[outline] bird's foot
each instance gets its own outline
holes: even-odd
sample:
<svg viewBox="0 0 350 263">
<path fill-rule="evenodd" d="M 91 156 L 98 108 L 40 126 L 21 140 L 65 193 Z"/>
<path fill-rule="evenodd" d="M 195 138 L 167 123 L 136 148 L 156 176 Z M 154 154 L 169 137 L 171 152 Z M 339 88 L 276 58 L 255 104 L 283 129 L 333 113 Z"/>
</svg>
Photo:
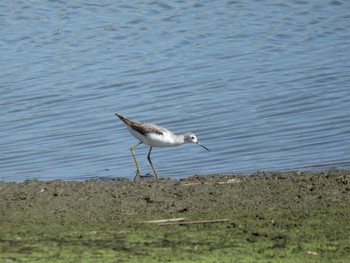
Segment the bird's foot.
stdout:
<svg viewBox="0 0 350 263">
<path fill-rule="evenodd" d="M 135 181 L 141 179 L 141 173 L 139 169 L 138 171 L 137 169 L 136 174 L 134 178 Z"/>
</svg>

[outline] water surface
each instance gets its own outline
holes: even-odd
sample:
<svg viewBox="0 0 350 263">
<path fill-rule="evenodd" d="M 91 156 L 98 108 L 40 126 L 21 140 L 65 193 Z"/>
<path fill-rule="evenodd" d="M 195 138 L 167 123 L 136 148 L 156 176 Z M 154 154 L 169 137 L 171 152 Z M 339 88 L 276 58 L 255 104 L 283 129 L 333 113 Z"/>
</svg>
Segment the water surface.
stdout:
<svg viewBox="0 0 350 263">
<path fill-rule="evenodd" d="M 346 1 L 174 1 L 142 2 L 144 1 L 73 1 L 54 1 L 43 3 L 20 1 L 2 1 L 0 20 L 0 53 L 1 57 L 0 92 L 1 125 L 0 130 L 0 181 L 22 181 L 28 179 L 49 180 L 53 179 L 76 180 L 105 177 L 134 177 L 135 169 L 129 148 L 137 142 L 113 115 L 117 113 L 136 120 L 157 123 L 177 133 L 191 131 L 212 151 L 208 152 L 195 145 L 185 145 L 177 148 L 157 149 L 152 150 L 153 163 L 161 177 L 181 178 L 196 174 L 266 171 L 350 169 L 350 51 L 350 4 Z M 140 145 L 137 150 L 142 173 L 146 174 L 152 171 L 146 159 L 148 148 Z"/>
</svg>

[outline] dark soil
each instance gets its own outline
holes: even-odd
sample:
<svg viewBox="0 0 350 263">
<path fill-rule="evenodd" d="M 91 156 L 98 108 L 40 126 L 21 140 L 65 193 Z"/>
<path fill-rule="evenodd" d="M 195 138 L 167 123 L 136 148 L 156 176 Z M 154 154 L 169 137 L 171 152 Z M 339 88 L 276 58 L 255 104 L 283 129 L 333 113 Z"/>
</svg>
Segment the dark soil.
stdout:
<svg viewBox="0 0 350 263">
<path fill-rule="evenodd" d="M 10 183 L 0 182 L 0 261 L 10 262 L 27 261 L 46 262 L 50 261 L 69 262 L 68 259 L 78 262 L 154 262 L 173 261 L 196 262 L 231 262 L 233 257 L 238 262 L 255 262 L 259 260 L 269 262 L 315 262 L 322 259 L 326 262 L 350 262 L 350 171 L 332 171 L 321 173 L 288 172 L 284 173 L 259 173 L 252 175 L 221 175 L 197 176 L 178 181 L 169 179 L 130 181 L 126 179 L 91 180 L 82 182 L 52 181 L 28 181 L 21 183 Z M 163 226 L 141 223 L 147 220 L 166 219 L 183 217 L 186 223 Z M 195 221 L 228 219 L 222 222 L 202 223 Z"/>
</svg>

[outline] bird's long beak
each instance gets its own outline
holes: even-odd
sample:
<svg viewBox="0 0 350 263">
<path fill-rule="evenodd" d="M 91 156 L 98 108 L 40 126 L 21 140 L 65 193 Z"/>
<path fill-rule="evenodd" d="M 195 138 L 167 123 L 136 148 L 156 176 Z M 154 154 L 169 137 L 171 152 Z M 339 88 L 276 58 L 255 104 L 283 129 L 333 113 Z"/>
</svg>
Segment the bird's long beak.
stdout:
<svg viewBox="0 0 350 263">
<path fill-rule="evenodd" d="M 199 142 L 196 143 L 208 151 L 211 151 Z"/>
</svg>

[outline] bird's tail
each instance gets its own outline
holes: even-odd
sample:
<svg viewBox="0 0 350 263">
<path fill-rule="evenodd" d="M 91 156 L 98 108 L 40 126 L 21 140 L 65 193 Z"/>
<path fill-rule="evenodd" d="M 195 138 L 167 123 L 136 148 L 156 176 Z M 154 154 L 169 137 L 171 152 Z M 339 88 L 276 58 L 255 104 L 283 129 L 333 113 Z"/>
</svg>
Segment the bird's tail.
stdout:
<svg viewBox="0 0 350 263">
<path fill-rule="evenodd" d="M 116 116 L 120 119 L 122 120 L 125 119 L 124 117 L 116 113 L 115 116 Z"/>
<path fill-rule="evenodd" d="M 115 116 L 116 116 L 121 120 L 124 122 L 126 122 L 127 119 L 124 117 L 116 113 L 115 112 Z"/>
<path fill-rule="evenodd" d="M 117 116 L 120 120 L 124 122 L 125 124 L 130 125 L 130 120 L 118 114 L 115 114 L 115 116 Z"/>
</svg>

